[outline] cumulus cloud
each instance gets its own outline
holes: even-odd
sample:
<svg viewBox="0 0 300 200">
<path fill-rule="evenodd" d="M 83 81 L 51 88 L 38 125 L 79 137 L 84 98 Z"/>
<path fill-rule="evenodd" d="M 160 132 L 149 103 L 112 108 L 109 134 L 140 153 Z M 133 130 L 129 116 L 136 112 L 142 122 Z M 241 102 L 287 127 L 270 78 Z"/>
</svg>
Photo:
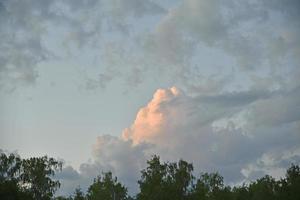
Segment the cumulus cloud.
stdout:
<svg viewBox="0 0 300 200">
<path fill-rule="evenodd" d="M 140 109 L 137 114 L 136 118 L 133 124 L 130 128 L 125 129 L 122 134 L 125 140 L 132 140 L 135 145 L 142 142 L 149 142 L 154 141 L 158 138 L 162 136 L 162 131 L 168 124 L 172 123 L 176 123 L 176 119 L 178 114 L 171 111 L 175 111 L 168 108 L 168 104 L 172 101 L 176 100 L 176 98 L 179 94 L 178 88 L 172 87 L 171 89 L 167 90 L 160 89 L 156 91 L 154 95 L 152 100 L 148 103 L 146 107 Z"/>
<path fill-rule="evenodd" d="M 157 90 L 150 101 L 138 111 L 134 121 L 124 129 L 120 137 L 108 136 L 99 136 L 93 148 L 93 161 L 82 164 L 77 172 L 71 167 L 66 167 L 59 176 L 63 181 L 63 187 L 68 191 L 76 185 L 87 186 L 95 176 L 104 171 L 111 170 L 134 191 L 139 174 L 139 170 L 143 168 L 147 159 L 152 154 L 160 154 L 164 160 L 176 160 L 180 158 L 193 162 L 197 170 L 206 171 L 219 170 L 225 177 L 227 181 L 237 182 L 243 179 L 250 179 L 260 174 L 268 172 L 278 175 L 292 161 L 299 162 L 300 98 L 299 64 L 300 42 L 299 4 L 297 0 L 273 1 L 268 0 L 245 2 L 234 0 L 225 1 L 217 0 L 186 0 L 163 7 L 153 1 L 126 0 L 46 1 L 30 0 L 21 2 L 13 0 L 0 2 L 0 88 L 10 92 L 20 85 L 32 85 L 38 77 L 38 64 L 53 58 L 68 57 L 67 49 L 74 60 L 79 55 L 81 60 L 95 58 L 94 66 L 100 66 L 98 71 L 86 77 L 86 89 L 104 88 L 115 79 L 124 79 L 126 84 L 133 86 L 141 83 L 145 77 L 157 76 L 171 79 L 170 83 L 184 87 L 184 91 L 175 87 Z M 214 63 L 220 59 L 221 65 L 215 68 Z"/>
<path fill-rule="evenodd" d="M 98 137 L 93 148 L 93 162 L 84 164 L 80 168 L 80 176 L 91 178 L 101 171 L 111 171 L 129 186 L 131 193 L 137 192 L 136 182 L 140 176 L 139 171 L 145 167 L 146 160 L 153 154 L 159 154 L 163 160 L 175 161 L 181 158 L 194 163 L 196 174 L 202 171 L 218 171 L 225 176 L 225 180 L 230 183 L 237 183 L 241 181 L 250 180 L 267 173 L 277 177 L 283 176 L 284 171 L 292 162 L 299 163 L 300 138 L 299 134 L 300 120 L 299 116 L 288 110 L 295 109 L 295 113 L 299 113 L 299 98 L 294 98 L 299 95 L 299 90 L 294 90 L 287 94 L 283 91 L 261 91 L 229 92 L 212 95 L 206 95 L 191 96 L 175 87 L 165 89 L 158 89 L 149 102 L 137 112 L 136 118 L 130 127 L 125 129 L 120 137 L 106 135 Z M 65 169 L 66 176 L 74 172 L 69 169 Z M 75 172 L 73 176 L 78 177 Z"/>
<path fill-rule="evenodd" d="M 126 141 L 118 137 L 108 135 L 104 135 L 98 137 L 93 147 L 93 161 L 81 164 L 78 172 L 70 166 L 65 167 L 56 177 L 62 181 L 62 187 L 59 192 L 63 194 L 69 193 L 70 194 L 73 192 L 74 188 L 80 185 L 85 191 L 92 182 L 92 180 L 103 172 L 111 171 L 123 183 L 127 185 L 130 192 L 133 193 L 137 192 L 137 181 L 139 177 L 139 171 L 145 167 L 146 163 L 146 150 L 150 148 L 151 144 L 142 143 L 137 145 L 133 145 L 132 140 Z"/>
</svg>

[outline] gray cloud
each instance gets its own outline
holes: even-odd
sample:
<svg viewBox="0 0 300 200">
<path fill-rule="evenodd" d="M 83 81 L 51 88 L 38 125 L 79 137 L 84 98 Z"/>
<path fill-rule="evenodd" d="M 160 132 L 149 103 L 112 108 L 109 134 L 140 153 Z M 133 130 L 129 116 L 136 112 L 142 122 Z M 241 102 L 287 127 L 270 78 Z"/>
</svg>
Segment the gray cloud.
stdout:
<svg viewBox="0 0 300 200">
<path fill-rule="evenodd" d="M 260 79 L 274 79 L 271 87 L 278 84 L 282 86 L 278 79 L 285 79 L 285 75 L 291 75 L 291 73 L 283 75 L 284 68 L 288 68 L 294 71 L 299 65 L 298 53 L 300 44 L 297 36 L 299 32 L 299 23 L 297 19 L 297 3 L 290 1 L 283 3 L 279 1 L 260 1 L 244 2 L 233 0 L 224 2 L 216 0 L 212 1 L 204 1 L 186 0 L 173 5 L 167 12 L 162 14 L 162 18 L 155 23 L 149 23 L 150 34 L 142 31 L 132 35 L 130 45 L 126 43 L 117 43 L 124 50 L 107 54 L 105 58 L 114 58 L 114 63 L 108 62 L 108 66 L 118 66 L 118 74 L 113 77 L 127 80 L 131 76 L 130 72 L 138 65 L 141 72 L 138 80 L 142 80 L 153 69 L 164 75 L 173 77 L 170 84 L 178 84 L 193 91 L 204 91 L 201 83 L 209 85 L 216 91 L 221 90 L 233 84 L 237 84 L 241 81 L 240 74 L 249 77 L 254 77 L 259 74 L 263 74 Z M 220 55 L 217 51 L 221 51 L 236 62 L 226 62 L 217 67 L 197 65 L 198 59 L 217 60 Z M 207 80 L 209 69 L 225 68 L 234 68 L 232 77 L 228 79 L 228 75 L 215 69 L 216 76 L 211 76 Z M 201 55 L 204 50 L 210 51 L 209 55 Z M 126 73 L 120 69 L 125 65 L 127 69 Z M 254 79 L 249 79 L 249 84 L 255 84 Z M 195 73 L 194 67 L 198 69 L 200 73 Z"/>
<path fill-rule="evenodd" d="M 195 173 L 198 174 L 202 171 L 218 171 L 225 177 L 225 181 L 229 183 L 238 183 L 242 181 L 249 181 L 264 174 L 270 174 L 278 178 L 284 175 L 285 169 L 292 163 L 299 164 L 300 148 L 299 142 L 300 138 L 299 134 L 300 120 L 299 116 L 294 113 L 299 113 L 298 106 L 299 89 L 288 92 L 283 90 L 271 91 L 253 91 L 229 93 L 222 93 L 211 95 L 191 96 L 173 87 L 174 88 L 157 90 L 152 99 L 146 106 L 140 109 L 132 125 L 123 131 L 122 138 L 106 135 L 98 137 L 93 148 L 93 162 L 84 164 L 80 168 L 80 178 L 70 169 L 66 169 L 65 174 L 71 174 L 79 179 L 74 181 L 71 184 L 79 183 L 85 184 L 102 171 L 111 171 L 129 186 L 130 192 L 133 193 L 137 191 L 137 186 L 136 182 L 140 176 L 139 171 L 145 167 L 146 160 L 150 158 L 150 155 L 159 154 L 164 161 L 175 161 L 181 158 L 193 163 L 195 167 Z"/>
<path fill-rule="evenodd" d="M 76 49 L 86 53 L 96 60 L 95 65 L 100 66 L 97 75 L 85 77 L 87 89 L 103 88 L 115 79 L 121 79 L 129 87 L 140 85 L 147 75 L 151 74 L 151 70 L 158 70 L 162 75 L 171 74 L 174 78 L 170 79 L 171 84 L 179 84 L 194 91 L 203 91 L 203 86 L 195 83 L 191 84 L 191 80 L 196 80 L 202 75 L 207 78 L 207 69 L 212 66 L 197 66 L 200 70 L 200 74 L 188 73 L 195 65 L 195 58 L 200 57 L 203 49 L 217 49 L 235 60 L 237 64 L 227 63 L 223 64 L 236 69 L 235 74 L 245 71 L 252 75 L 263 71 L 269 75 L 282 77 L 283 66 L 290 68 L 300 66 L 297 57 L 300 51 L 300 42 L 299 37 L 300 27 L 298 19 L 299 11 L 297 2 L 293 0 L 285 1 L 258 1 L 244 2 L 233 0 L 223 2 L 218 0 L 208 1 L 187 0 L 172 4 L 166 9 L 153 1 L 121 0 L 110 1 L 100 0 L 72 1 L 48 1 L 41 3 L 35 0 L 20 3 L 13 1 L 1 1 L 1 47 L 0 64 L 1 87 L 11 91 L 18 85 L 33 84 L 38 76 L 37 64 L 50 59 L 67 57 L 65 47 L 74 59 L 79 55 L 81 59 L 85 58 L 84 53 L 76 53 Z M 227 74 L 222 74 L 217 77 L 211 76 L 207 82 L 213 83 L 215 91 L 221 90 L 232 82 L 239 81 L 234 79 L 223 81 Z M 213 60 L 220 55 L 213 51 L 207 60 Z M 112 42 L 114 47 L 117 51 L 111 49 Z"/>
<path fill-rule="evenodd" d="M 93 179 L 99 175 L 103 172 L 111 171 L 122 183 L 127 185 L 131 194 L 137 192 L 137 181 L 139 178 L 139 171 L 146 166 L 146 150 L 152 145 L 148 144 L 141 144 L 136 146 L 132 146 L 132 141 L 125 141 L 117 137 L 108 135 L 104 135 L 98 137 L 94 146 L 93 151 L 93 162 L 89 162 L 81 164 L 78 172 L 70 166 L 66 167 L 55 177 L 62 181 L 62 186 L 59 192 L 61 194 L 71 194 L 78 185 L 85 190 L 87 190 L 88 186 L 92 183 Z"/>
<path fill-rule="evenodd" d="M 0 87 L 6 91 L 11 91 L 21 85 L 31 85 L 35 83 L 38 76 L 37 65 L 44 61 L 67 57 L 66 50 L 67 48 L 70 55 L 76 59 L 76 54 L 73 54 L 74 47 L 80 49 L 87 47 L 96 51 L 95 55 L 100 55 L 102 42 L 103 37 L 107 38 L 112 34 L 124 36 L 127 31 L 129 35 L 130 19 L 132 18 L 143 17 L 150 14 L 153 15 L 164 13 L 164 9 L 152 1 L 138 1 L 134 0 L 118 1 L 93 0 L 81 1 L 58 1 L 60 0 L 42 2 L 34 0 L 25 1 L 21 2 L 12 0 L 13 1 L 0 1 L 0 22 L 1 26 L 0 33 L 1 40 L 0 45 Z M 109 75 L 104 74 L 105 77 Z"/>
<path fill-rule="evenodd" d="M 85 75 L 86 89 L 104 88 L 116 79 L 123 80 L 126 85 L 133 86 L 141 84 L 148 75 L 156 74 L 159 78 L 168 77 L 170 83 L 184 87 L 185 92 L 174 89 L 163 89 L 156 92 L 151 102 L 140 110 L 135 120 L 123 133 L 123 138 L 108 136 L 101 136 L 97 139 L 93 152 L 93 161 L 81 165 L 78 171 L 66 166 L 58 176 L 63 182 L 63 192 L 69 191 L 79 184 L 85 188 L 91 183 L 92 179 L 103 171 L 110 170 L 129 186 L 131 191 L 135 191 L 140 169 L 144 167 L 146 159 L 152 154 L 157 153 L 165 160 L 176 160 L 180 158 L 193 162 L 198 171 L 219 170 L 229 182 L 236 182 L 270 172 L 278 176 L 290 162 L 299 162 L 300 98 L 299 64 L 300 42 L 299 4 L 297 0 L 279 1 L 258 1 L 244 2 L 235 0 L 225 1 L 184 0 L 165 9 L 152 1 L 125 0 L 45 1 L 31 0 L 21 1 L 0 1 L 0 88 L 7 91 L 12 91 L 20 85 L 33 85 L 38 78 L 38 65 L 49 60 L 67 57 L 85 59 L 84 53 L 95 59 L 94 65 L 99 66 L 99 70 L 90 76 Z M 206 61 L 213 63 L 206 66 Z M 220 59 L 221 65 L 216 61 Z M 205 49 L 207 54 L 202 54 Z"/>
</svg>

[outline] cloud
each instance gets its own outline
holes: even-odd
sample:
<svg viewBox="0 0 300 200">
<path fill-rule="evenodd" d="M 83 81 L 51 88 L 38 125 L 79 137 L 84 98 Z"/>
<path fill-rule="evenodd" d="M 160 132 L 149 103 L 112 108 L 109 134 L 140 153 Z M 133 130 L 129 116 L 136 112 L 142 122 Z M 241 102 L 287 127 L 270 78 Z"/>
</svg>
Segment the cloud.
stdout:
<svg viewBox="0 0 300 200">
<path fill-rule="evenodd" d="M 179 94 L 178 88 L 173 87 L 167 90 L 162 89 L 158 89 L 155 93 L 152 100 L 148 103 L 146 107 L 140 109 L 137 114 L 136 118 L 132 126 L 128 128 L 123 131 L 122 135 L 125 140 L 132 140 L 135 145 L 142 142 L 151 142 L 155 141 L 157 137 L 161 137 L 164 128 L 174 119 L 173 123 L 175 123 L 177 114 L 173 112 L 168 108 L 168 104 L 172 101 L 176 101 L 176 98 Z"/>
<path fill-rule="evenodd" d="M 149 62 L 157 61 L 152 68 L 158 67 L 167 74 L 172 74 L 174 81 L 170 84 L 176 84 L 194 91 L 203 91 L 203 84 L 196 84 L 204 82 L 205 79 L 215 85 L 214 91 L 222 90 L 232 86 L 239 87 L 241 82 L 247 86 L 257 83 L 248 77 L 258 77 L 265 80 L 269 79 L 273 79 L 273 84 L 267 87 L 283 86 L 279 79 L 286 79 L 286 76 L 291 76 L 299 66 L 299 60 L 297 55 L 300 45 L 298 37 L 294 37 L 300 33 L 300 25 L 297 19 L 299 5 L 294 1 L 287 1 L 283 3 L 279 1 L 258 1 L 244 2 L 232 0 L 224 2 L 216 0 L 210 1 L 186 0 L 172 6 L 156 25 L 152 32 L 144 37 L 143 47 L 146 55 L 144 61 Z M 218 64 L 217 60 L 223 60 L 222 64 Z M 219 76 L 211 76 L 211 70 L 215 74 Z M 231 71 L 231 75 L 228 80 L 228 72 Z M 194 68 L 198 69 L 199 73 L 195 72 Z M 186 73 L 190 71 L 194 73 Z"/>
<path fill-rule="evenodd" d="M 107 38 L 112 32 L 122 37 L 129 34 L 130 20 L 150 15 L 155 15 L 163 13 L 164 9 L 157 4 L 151 1 L 145 1 L 129 0 L 121 1 L 117 0 L 113 1 L 99 0 L 75 1 L 58 1 L 58 0 L 43 2 L 32 0 L 21 2 L 13 0 L 11 1 L 0 1 L 0 21 L 1 27 L 0 34 L 1 38 L 0 45 L 0 89 L 6 91 L 14 91 L 18 86 L 32 85 L 36 82 L 38 75 L 38 69 L 37 65 L 43 62 L 65 58 L 70 56 L 76 59 L 76 50 L 88 47 L 87 52 L 92 49 L 96 51 L 94 56 L 101 54 L 101 47 L 104 37 Z M 105 73 L 103 76 L 108 77 Z"/>
<path fill-rule="evenodd" d="M 298 156 L 300 123 L 299 108 L 300 91 L 299 70 L 300 41 L 299 4 L 297 0 L 278 1 L 258 1 L 244 2 L 233 0 L 226 1 L 214 0 L 186 0 L 173 4 L 169 3 L 166 9 L 153 1 L 125 0 L 50 1 L 42 2 L 37 0 L 21 1 L 0 1 L 0 90 L 12 91 L 21 85 L 33 85 L 38 77 L 38 65 L 49 60 L 70 57 L 75 60 L 95 60 L 94 65 L 100 67 L 86 76 L 86 89 L 104 88 L 115 79 L 124 80 L 125 84 L 131 86 L 139 85 L 147 78 L 168 79 L 167 83 L 181 86 L 184 90 L 175 87 L 157 90 L 150 101 L 138 111 L 134 121 L 124 129 L 120 137 L 101 136 L 97 139 L 93 149 L 93 161 L 82 164 L 77 172 L 71 167 L 66 167 L 59 176 L 63 181 L 63 186 L 68 192 L 75 185 L 87 186 L 95 176 L 104 171 L 111 170 L 134 190 L 141 169 L 151 154 L 160 154 L 163 159 L 172 161 L 182 158 L 194 163 L 196 170 L 203 171 L 219 170 L 225 177 L 227 181 L 237 182 L 243 179 L 250 179 L 262 173 L 271 172 L 276 175 L 292 161 L 299 162 Z"/>
<path fill-rule="evenodd" d="M 41 24 L 36 22 L 32 15 L 26 12 L 26 3 L 22 3 L 15 5 L 15 2 L 11 1 L 2 1 L 0 4 L 0 21 L 1 25 L 0 34 L 1 39 L 0 46 L 0 89 L 7 91 L 11 91 L 15 89 L 16 85 L 30 85 L 34 83 L 37 77 L 36 64 L 44 59 L 48 56 L 48 52 L 45 51 L 40 41 L 40 33 L 42 30 Z M 24 11 L 22 8 L 24 6 Z"/>
<path fill-rule="evenodd" d="M 127 28 L 128 35 L 118 33 L 114 31 L 114 41 L 105 42 L 102 49 L 103 53 L 101 58 L 107 67 L 99 73 L 104 78 L 94 77 L 87 80 L 89 86 L 93 79 L 92 89 L 103 88 L 116 79 L 123 80 L 126 86 L 133 87 L 140 86 L 144 80 L 151 77 L 153 72 L 166 77 L 171 85 L 178 85 L 191 91 L 196 92 L 207 90 L 217 92 L 233 86 L 238 88 L 245 79 L 243 88 L 256 83 L 255 79 L 270 80 L 268 87 L 282 87 L 284 83 L 278 80 L 292 75 L 291 71 L 295 71 L 299 65 L 298 53 L 300 44 L 297 36 L 300 31 L 299 23 L 296 17 L 298 4 L 291 0 L 283 4 L 278 1 L 261 1 L 243 2 L 232 0 L 224 2 L 217 0 L 209 1 L 186 0 L 169 5 L 167 9 L 158 9 L 162 12 L 144 12 L 153 18 L 135 18 Z M 128 13 L 136 15 L 134 10 Z M 118 16 L 128 12 L 121 12 Z M 211 87 L 203 87 L 204 84 Z"/>
<path fill-rule="evenodd" d="M 84 164 L 80 168 L 80 176 L 92 178 L 101 172 L 110 170 L 128 185 L 131 193 L 135 193 L 137 189 L 136 181 L 140 178 L 139 171 L 145 167 L 146 161 L 152 154 L 159 154 L 164 161 L 176 161 L 181 158 L 193 163 L 196 175 L 201 172 L 219 171 L 225 177 L 225 181 L 229 183 L 237 183 L 250 180 L 267 173 L 277 177 L 283 176 L 285 170 L 292 162 L 299 163 L 300 150 L 300 142 L 299 130 L 300 124 L 298 100 L 299 90 L 292 90 L 288 92 L 280 90 L 274 91 L 262 91 L 252 90 L 240 92 L 229 92 L 214 94 L 206 94 L 195 96 L 191 96 L 175 87 L 164 89 L 158 89 L 148 103 L 138 111 L 135 119 L 131 126 L 123 130 L 122 137 L 105 135 L 98 137 L 93 148 L 93 162 Z M 291 112 L 294 108 L 295 112 Z M 75 172 L 73 176 L 77 176 Z"/>
<path fill-rule="evenodd" d="M 203 91 L 202 84 L 191 84 L 190 80 L 196 80 L 200 76 L 208 77 L 209 68 L 217 68 L 209 66 L 198 65 L 199 60 L 207 59 L 213 63 L 220 57 L 218 50 L 232 59 L 237 63 L 226 63 L 219 68 L 235 68 L 234 74 L 246 73 L 253 75 L 263 72 L 273 77 L 277 76 L 284 78 L 282 66 L 295 69 L 299 67 L 298 55 L 300 51 L 300 41 L 298 36 L 300 32 L 299 15 L 299 4 L 294 0 L 282 1 L 259 1 L 243 2 L 231 0 L 225 2 L 218 0 L 207 1 L 201 0 L 185 0 L 177 3 L 133 0 L 116 0 L 112 1 L 100 0 L 74 1 L 51 1 L 44 3 L 34 0 L 23 2 L 13 1 L 1 1 L 0 8 L 1 22 L 0 63 L 0 87 L 8 91 L 14 90 L 20 85 L 31 85 L 35 83 L 39 74 L 37 65 L 43 62 L 70 57 L 75 60 L 94 59 L 95 63 L 90 64 L 97 66 L 97 72 L 84 78 L 86 83 L 86 89 L 104 88 L 115 79 L 121 79 L 129 88 L 138 86 L 156 70 L 163 74 L 172 74 L 170 84 L 174 84 L 189 88 L 195 91 Z M 217 70 L 213 70 L 219 77 L 212 76 L 206 81 L 213 84 L 213 89 L 217 91 L 240 79 L 226 79 L 227 75 Z M 187 73 L 196 66 L 201 73 Z M 203 55 L 203 50 L 209 50 L 209 55 Z"/>
<path fill-rule="evenodd" d="M 66 167 L 55 177 L 62 181 L 62 186 L 59 192 L 61 194 L 71 194 L 77 186 L 81 185 L 80 186 L 83 190 L 87 190 L 88 186 L 92 183 L 93 179 L 99 175 L 103 172 L 111 171 L 122 183 L 126 185 L 131 193 L 137 192 L 137 181 L 139 178 L 139 171 L 146 166 L 146 151 L 152 145 L 143 143 L 137 145 L 133 145 L 132 141 L 126 141 L 120 138 L 113 136 L 107 135 L 103 135 L 98 137 L 93 147 L 93 161 L 81 164 L 78 172 L 70 166 Z"/>
<path fill-rule="evenodd" d="M 292 40 L 298 43 L 296 38 L 287 36 L 292 35 L 299 31 L 299 24 L 296 19 L 297 11 L 292 5 L 299 7 L 296 2 L 290 1 L 283 4 L 278 1 L 266 2 L 268 1 L 256 2 L 241 2 L 232 0 L 224 2 L 217 0 L 210 1 L 186 0 L 177 6 L 169 10 L 168 14 L 164 17 L 158 25 L 156 31 L 153 35 L 154 41 L 157 41 L 156 52 L 164 57 L 170 58 L 171 62 L 180 58 L 185 61 L 187 56 L 193 56 L 190 52 L 196 51 L 198 46 L 203 44 L 209 46 L 222 49 L 228 54 L 236 58 L 239 67 L 246 69 L 253 69 L 263 64 L 263 60 L 271 59 L 272 54 L 267 55 L 268 52 L 273 52 L 275 59 L 275 55 L 288 53 L 287 49 L 281 51 L 275 48 L 281 48 L 285 46 L 292 46 L 288 40 Z M 294 28 L 281 22 L 288 21 L 292 23 L 296 23 L 298 28 Z M 274 14 L 280 15 L 280 20 L 274 20 Z M 275 26 L 279 28 L 275 30 L 269 26 Z M 277 46 L 279 41 L 284 45 Z M 197 45 L 190 45 L 191 41 Z M 166 53 L 173 56 L 165 56 Z M 264 35 L 268 34 L 268 38 Z M 279 9 L 280 5 L 283 8 Z M 290 14 L 287 12 L 291 10 Z"/>
</svg>

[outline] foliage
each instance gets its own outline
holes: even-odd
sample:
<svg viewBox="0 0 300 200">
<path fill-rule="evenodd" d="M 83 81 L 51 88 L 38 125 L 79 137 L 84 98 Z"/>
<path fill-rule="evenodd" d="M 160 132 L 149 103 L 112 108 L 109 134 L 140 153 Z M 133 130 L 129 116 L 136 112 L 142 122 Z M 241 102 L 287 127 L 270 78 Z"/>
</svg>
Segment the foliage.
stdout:
<svg viewBox="0 0 300 200">
<path fill-rule="evenodd" d="M 117 177 L 113 178 L 111 172 L 106 172 L 108 173 L 103 173 L 102 176 L 98 176 L 98 177 L 94 179 L 94 183 L 89 187 L 87 195 L 87 199 L 90 200 L 123 200 L 127 199 L 128 195 L 127 194 L 127 188 L 117 181 Z"/>
<path fill-rule="evenodd" d="M 138 181 L 140 188 L 141 192 L 137 195 L 137 199 L 142 200 L 159 199 L 165 200 L 170 199 L 187 199 L 188 197 L 189 188 L 194 178 L 192 174 L 193 168 L 192 164 L 188 163 L 185 161 L 181 160 L 177 163 L 167 163 L 161 164 L 159 156 L 154 156 L 147 162 L 148 166 L 147 169 L 141 171 L 142 175 L 141 180 Z"/>
<path fill-rule="evenodd" d="M 45 157 L 24 159 L 22 162 L 22 172 L 20 176 L 21 184 L 28 190 L 32 193 L 35 199 L 50 199 L 58 188 L 60 187 L 59 181 L 52 180 L 51 178 L 57 170 L 61 170 L 62 166 L 62 163 L 52 158 L 48 158 L 47 156 L 43 156 Z"/>
<path fill-rule="evenodd" d="M 224 184 L 223 177 L 217 173 L 202 173 L 197 179 L 193 174 L 193 165 L 183 160 L 173 163 L 160 161 L 160 157 L 155 155 L 151 159 L 147 161 L 147 167 L 141 171 L 141 177 L 138 181 L 140 191 L 135 198 L 129 196 L 127 192 L 127 188 L 118 181 L 116 176 L 114 178 L 111 172 L 104 173 L 100 176 L 96 177 L 91 185 L 90 185 L 86 194 L 78 187 L 71 196 L 67 197 L 62 196 L 54 197 L 55 191 L 59 188 L 60 183 L 52 178 L 57 170 L 61 170 L 62 163 L 46 156 L 37 158 L 21 159 L 18 155 L 1 153 L 0 158 L 0 200 L 46 200 L 50 199 L 63 200 L 167 200 L 284 200 L 300 200 L 300 167 L 297 165 L 293 165 L 288 169 L 284 178 L 276 181 L 272 176 L 267 175 L 248 184 L 243 184 L 232 188 Z"/>
<path fill-rule="evenodd" d="M 75 190 L 73 199 L 76 200 L 85 200 L 85 196 L 83 192 L 82 192 L 80 187 L 76 188 Z"/>
<path fill-rule="evenodd" d="M 177 163 L 161 163 L 159 156 L 154 156 L 146 163 L 148 164 L 147 168 L 141 171 L 141 178 L 138 182 L 140 186 L 140 191 L 137 195 L 137 200 L 150 200 L 154 199 L 175 200 L 251 200 L 280 200 L 284 199 L 291 200 L 300 200 L 300 170 L 299 166 L 293 165 L 287 170 L 286 178 L 277 181 L 272 177 L 267 175 L 249 184 L 244 184 L 233 188 L 224 185 L 223 177 L 217 173 L 202 173 L 198 179 L 195 178 L 192 173 L 193 169 L 193 165 L 182 160 Z"/>
<path fill-rule="evenodd" d="M 14 154 L 6 155 L 5 153 L 1 153 L 0 160 L 0 199 L 33 199 L 42 200 L 51 199 L 56 191 L 61 184 L 57 181 L 51 180 L 57 170 L 60 170 L 62 166 L 62 163 L 46 156 L 38 158 L 21 159 L 18 155 Z"/>
<path fill-rule="evenodd" d="M 21 164 L 22 164 L 21 159 L 18 155 L 12 154 L 8 155 L 8 157 L 5 153 L 1 153 L 0 160 L 0 182 L 7 181 L 17 181 L 20 171 Z"/>
</svg>

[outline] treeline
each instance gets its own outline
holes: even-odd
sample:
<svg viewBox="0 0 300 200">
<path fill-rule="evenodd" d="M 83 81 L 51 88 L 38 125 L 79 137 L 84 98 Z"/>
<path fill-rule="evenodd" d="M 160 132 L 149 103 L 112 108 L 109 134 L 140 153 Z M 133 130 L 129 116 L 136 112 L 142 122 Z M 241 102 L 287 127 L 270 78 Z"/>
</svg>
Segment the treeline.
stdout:
<svg viewBox="0 0 300 200">
<path fill-rule="evenodd" d="M 140 192 L 134 197 L 129 197 L 127 188 L 114 177 L 111 172 L 104 173 L 95 178 L 85 194 L 80 188 L 74 189 L 74 193 L 67 197 L 55 197 L 56 190 L 60 187 L 60 183 L 53 178 L 56 172 L 62 170 L 62 163 L 52 158 L 46 156 L 37 158 L 21 159 L 18 155 L 1 153 L 0 162 L 0 200 L 16 200 L 20 199 L 25 200 L 48 200 L 52 199 L 59 200 L 160 200 L 300 200 L 300 169 L 298 165 L 293 165 L 288 169 L 284 178 L 277 180 L 267 175 L 253 182 L 239 186 L 231 187 L 224 184 L 223 177 L 216 173 L 203 173 L 198 177 L 193 176 L 193 165 L 183 160 L 178 161 L 177 163 L 161 162 L 159 156 L 153 156 L 147 163 L 147 168 L 141 171 L 141 177 L 138 181 Z"/>
</svg>

